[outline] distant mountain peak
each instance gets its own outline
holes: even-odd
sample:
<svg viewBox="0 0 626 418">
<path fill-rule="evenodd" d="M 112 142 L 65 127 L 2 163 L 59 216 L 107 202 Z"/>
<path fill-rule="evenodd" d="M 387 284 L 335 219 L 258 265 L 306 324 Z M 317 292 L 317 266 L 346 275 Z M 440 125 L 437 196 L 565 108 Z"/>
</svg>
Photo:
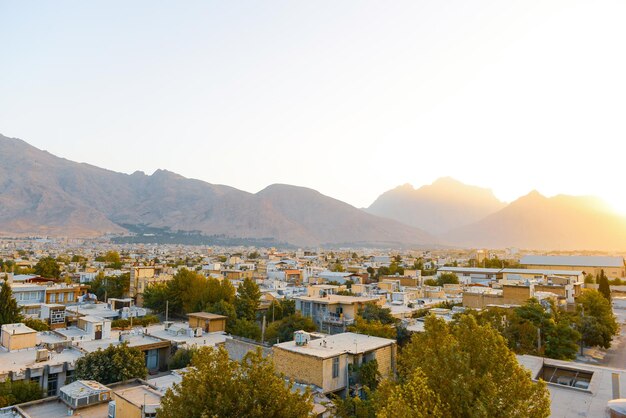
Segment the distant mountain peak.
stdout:
<svg viewBox="0 0 626 418">
<path fill-rule="evenodd" d="M 432 233 L 441 233 L 460 226 L 474 222 L 502 208 L 506 205 L 497 199 L 490 189 L 465 184 L 449 176 L 436 179 L 432 184 L 424 185 L 417 189 L 408 183 L 383 193 L 366 211 L 381 216 L 387 217 L 428 231 Z"/>
</svg>

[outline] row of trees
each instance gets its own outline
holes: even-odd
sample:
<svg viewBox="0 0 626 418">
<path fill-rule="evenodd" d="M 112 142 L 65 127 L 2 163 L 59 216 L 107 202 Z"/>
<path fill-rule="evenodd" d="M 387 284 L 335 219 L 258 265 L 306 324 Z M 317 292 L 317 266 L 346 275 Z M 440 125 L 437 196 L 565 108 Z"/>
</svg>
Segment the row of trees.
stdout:
<svg viewBox="0 0 626 418">
<path fill-rule="evenodd" d="M 144 306 L 161 313 L 165 312 L 167 300 L 169 303 L 169 311 L 170 315 L 181 317 L 190 312 L 201 311 L 210 312 L 227 316 L 226 329 L 228 333 L 256 340 L 263 339 L 262 330 L 258 316 L 259 309 L 261 302 L 261 293 L 256 282 L 246 277 L 236 290 L 229 280 L 220 280 L 213 278 L 207 278 L 196 272 L 185 269 L 181 269 L 171 280 L 165 283 L 159 283 L 149 286 L 144 293 Z M 295 302 L 291 300 L 273 301 L 266 313 L 266 318 L 268 325 L 264 338 L 268 341 L 283 341 L 291 339 L 294 331 L 301 329 L 313 332 L 316 328 L 314 322 L 309 318 L 305 318 L 295 312 Z"/>
<path fill-rule="evenodd" d="M 506 340 L 509 348 L 520 354 L 531 354 L 560 359 L 575 359 L 580 344 L 609 348 L 613 337 L 618 333 L 619 328 L 609 302 L 602 294 L 594 290 L 586 290 L 577 298 L 577 307 L 575 311 L 569 312 L 558 309 L 553 304 L 543 305 L 533 298 L 520 307 L 513 309 L 494 308 L 478 312 L 474 311 L 467 312 L 482 324 L 489 324 L 499 331 Z"/>
</svg>

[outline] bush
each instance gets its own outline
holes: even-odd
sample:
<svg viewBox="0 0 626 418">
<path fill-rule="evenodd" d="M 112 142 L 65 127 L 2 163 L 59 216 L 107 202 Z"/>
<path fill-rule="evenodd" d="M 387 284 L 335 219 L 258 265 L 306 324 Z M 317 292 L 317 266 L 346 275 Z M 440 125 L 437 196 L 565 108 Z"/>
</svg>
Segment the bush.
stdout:
<svg viewBox="0 0 626 418">
<path fill-rule="evenodd" d="M 133 318 L 132 325 L 135 326 L 146 326 L 160 322 L 159 318 L 155 315 L 147 315 L 141 318 Z M 117 319 L 112 321 L 111 328 L 118 328 L 125 329 L 130 327 L 130 319 Z"/>
<path fill-rule="evenodd" d="M 168 360 L 168 368 L 171 370 L 179 369 L 187 367 L 191 362 L 193 355 L 197 352 L 197 348 L 178 348 L 172 357 Z"/>
<path fill-rule="evenodd" d="M 34 318 L 26 318 L 23 322 L 25 325 L 37 331 L 46 331 L 50 330 L 49 325 L 45 322 L 41 320 Z"/>
</svg>

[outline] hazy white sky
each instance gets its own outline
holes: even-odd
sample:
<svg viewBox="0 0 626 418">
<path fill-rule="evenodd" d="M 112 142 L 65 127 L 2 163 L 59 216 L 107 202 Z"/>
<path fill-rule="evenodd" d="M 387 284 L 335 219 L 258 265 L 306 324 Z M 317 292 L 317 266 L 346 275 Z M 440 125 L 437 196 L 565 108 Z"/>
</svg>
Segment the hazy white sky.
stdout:
<svg viewBox="0 0 626 418">
<path fill-rule="evenodd" d="M 263 1 L 179 2 L 137 1 L 0 1 L 0 133 L 22 139 L 60 156 L 128 173 L 163 168 L 191 177 L 255 192 L 272 183 L 287 183 L 310 187 L 359 207 L 369 205 L 381 192 L 406 182 L 418 186 L 448 175 L 468 183 L 491 187 L 499 198 L 509 201 L 534 189 L 546 194 L 598 194 L 626 213 L 624 164 L 626 132 L 626 1 L 502 1 Z"/>
</svg>

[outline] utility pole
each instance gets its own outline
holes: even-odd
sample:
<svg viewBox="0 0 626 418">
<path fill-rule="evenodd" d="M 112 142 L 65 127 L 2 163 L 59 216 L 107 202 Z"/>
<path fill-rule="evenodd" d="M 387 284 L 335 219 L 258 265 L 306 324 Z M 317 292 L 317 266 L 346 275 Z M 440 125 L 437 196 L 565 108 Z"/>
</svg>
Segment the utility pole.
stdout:
<svg viewBox="0 0 626 418">
<path fill-rule="evenodd" d="M 169 300 L 166 300 L 166 305 L 165 320 L 167 323 L 168 319 L 168 314 L 169 304 Z"/>
<path fill-rule="evenodd" d="M 261 341 L 262 345 L 264 343 L 264 339 L 266 324 L 266 317 L 267 316 L 263 315 L 262 326 L 262 337 Z"/>
</svg>

